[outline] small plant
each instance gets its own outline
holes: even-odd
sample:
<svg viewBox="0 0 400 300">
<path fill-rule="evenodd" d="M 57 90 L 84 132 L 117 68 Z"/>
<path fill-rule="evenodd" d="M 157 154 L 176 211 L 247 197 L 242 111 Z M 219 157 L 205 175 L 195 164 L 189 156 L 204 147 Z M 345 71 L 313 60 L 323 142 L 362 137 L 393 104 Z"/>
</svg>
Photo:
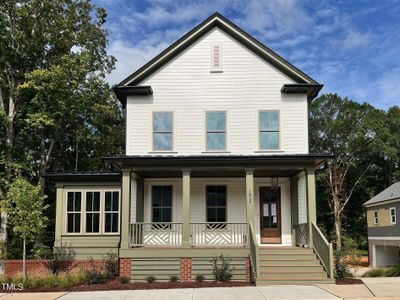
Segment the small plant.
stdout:
<svg viewBox="0 0 400 300">
<path fill-rule="evenodd" d="M 179 276 L 177 275 L 171 275 L 170 278 L 170 282 L 173 283 L 177 283 L 179 280 Z"/>
<path fill-rule="evenodd" d="M 365 273 L 362 277 L 395 277 L 400 276 L 400 265 L 396 266 L 388 267 L 381 267 L 373 269 Z"/>
<path fill-rule="evenodd" d="M 204 275 L 200 274 L 197 274 L 195 277 L 195 281 L 201 283 L 199 282 L 203 282 L 205 278 L 204 279 Z"/>
<path fill-rule="evenodd" d="M 154 283 L 156 281 L 156 277 L 152 275 L 150 275 L 146 277 L 146 281 L 149 283 Z"/>
<path fill-rule="evenodd" d="M 213 267 L 213 274 L 216 281 L 226 282 L 231 280 L 233 276 L 234 268 L 231 264 L 231 258 L 228 256 L 224 256 L 222 253 L 219 257 L 215 257 L 211 260 Z"/>
<path fill-rule="evenodd" d="M 52 274 L 57 275 L 59 272 L 64 271 L 71 265 L 73 261 L 75 256 L 75 252 L 66 247 L 57 247 L 59 248 L 55 248 L 53 253 L 50 259 L 46 260 L 45 265 L 46 267 Z"/>
<path fill-rule="evenodd" d="M 43 283 L 45 287 L 53 287 L 57 282 L 57 277 L 55 275 L 51 274 L 46 274 L 43 279 Z"/>
<path fill-rule="evenodd" d="M 104 265 L 106 272 L 106 274 L 108 278 L 112 278 L 117 275 L 118 271 L 118 257 L 116 253 L 109 252 L 103 257 Z"/>
<path fill-rule="evenodd" d="M 344 261 L 337 255 L 336 254 L 335 261 L 335 277 L 337 278 L 341 278 L 352 277 L 352 275 L 349 271 L 347 264 L 348 263 Z"/>
<path fill-rule="evenodd" d="M 88 280 L 89 284 L 96 284 L 105 282 L 107 278 L 106 274 L 103 273 L 100 267 L 97 266 L 93 259 L 94 258 L 89 258 L 89 264 L 92 266 L 88 269 L 84 270 L 86 276 Z"/>
<path fill-rule="evenodd" d="M 123 276 L 121 277 L 120 278 L 120 282 L 123 284 L 128 284 L 130 281 L 129 277 Z"/>
</svg>

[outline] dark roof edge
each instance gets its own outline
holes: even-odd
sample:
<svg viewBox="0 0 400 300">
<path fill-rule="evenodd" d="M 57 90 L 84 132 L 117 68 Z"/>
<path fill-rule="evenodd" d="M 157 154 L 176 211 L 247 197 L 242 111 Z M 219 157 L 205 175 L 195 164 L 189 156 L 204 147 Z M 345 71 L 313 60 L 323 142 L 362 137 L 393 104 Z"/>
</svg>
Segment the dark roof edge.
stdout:
<svg viewBox="0 0 400 300">
<path fill-rule="evenodd" d="M 308 101 L 311 102 L 318 95 L 319 91 L 323 88 L 323 84 L 284 84 L 281 89 L 281 92 L 287 94 L 297 94 L 306 93 Z"/>
<path fill-rule="evenodd" d="M 369 203 L 368 204 L 369 200 L 363 204 L 361 205 L 364 207 L 368 207 L 375 206 L 384 205 L 388 202 L 397 201 L 395 202 L 400 201 L 400 197 L 396 197 L 394 198 L 390 198 L 382 200 L 380 200 L 376 202 Z"/>
<path fill-rule="evenodd" d="M 259 55 L 285 74 L 299 83 L 304 83 L 308 82 L 315 84 L 319 83 L 309 76 L 256 39 L 248 33 L 217 12 L 216 12 L 184 35 L 179 39 L 153 58 L 147 63 L 134 72 L 117 85 L 137 84 L 146 78 L 151 74 L 184 50 L 212 29 L 216 25 L 237 40 Z M 238 35 L 242 34 L 244 37 L 267 53 L 278 62 L 273 62 L 271 58 L 264 54 L 258 49 L 245 41 Z M 190 41 L 185 43 L 185 41 L 193 34 L 213 19 L 216 19 L 214 21 L 200 31 L 197 36 Z M 295 74 L 296 72 L 305 78 L 306 81 Z M 240 33 L 239 34 L 235 34 L 234 30 Z M 164 56 L 166 57 L 161 60 L 160 59 Z M 137 76 L 142 73 L 142 75 Z"/>
<path fill-rule="evenodd" d="M 153 94 L 153 90 L 152 90 L 151 86 L 124 86 L 116 85 L 112 87 L 112 91 L 114 92 L 116 96 L 123 106 L 124 107 L 126 106 L 127 96 L 134 95 L 149 95 Z"/>
</svg>

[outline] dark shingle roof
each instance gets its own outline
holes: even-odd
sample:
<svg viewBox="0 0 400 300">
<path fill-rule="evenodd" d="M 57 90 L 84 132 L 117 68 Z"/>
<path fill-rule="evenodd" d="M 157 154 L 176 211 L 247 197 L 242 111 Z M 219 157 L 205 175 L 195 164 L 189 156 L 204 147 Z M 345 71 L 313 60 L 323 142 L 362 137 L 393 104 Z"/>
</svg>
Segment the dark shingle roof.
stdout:
<svg viewBox="0 0 400 300">
<path fill-rule="evenodd" d="M 374 204 L 380 203 L 385 201 L 399 199 L 400 201 L 400 181 L 393 184 L 383 191 L 372 198 L 368 201 L 363 204 L 364 206 L 368 206 Z"/>
</svg>

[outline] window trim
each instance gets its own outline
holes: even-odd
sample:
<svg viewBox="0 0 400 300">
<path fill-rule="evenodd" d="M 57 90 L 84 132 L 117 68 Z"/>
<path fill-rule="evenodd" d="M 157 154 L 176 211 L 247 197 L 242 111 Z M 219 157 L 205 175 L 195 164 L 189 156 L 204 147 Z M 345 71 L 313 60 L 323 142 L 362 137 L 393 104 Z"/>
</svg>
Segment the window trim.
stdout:
<svg viewBox="0 0 400 300">
<path fill-rule="evenodd" d="M 229 188 L 228 184 L 210 183 L 206 183 L 204 186 L 204 190 L 205 208 L 205 222 L 208 223 L 229 223 L 228 216 L 228 206 L 229 192 Z M 225 213 L 225 222 L 209 222 L 208 219 L 208 214 L 207 195 L 207 187 L 210 186 L 225 186 L 226 190 L 226 194 Z M 220 228 L 223 229 L 225 228 Z"/>
<path fill-rule="evenodd" d="M 390 220 L 392 225 L 398 224 L 397 223 L 397 214 L 396 207 L 390 207 L 389 212 L 390 210 Z M 392 213 L 392 212 L 394 212 L 393 216 Z M 394 220 L 393 222 L 393 218 L 394 216 Z"/>
<path fill-rule="evenodd" d="M 65 219 L 64 230 L 66 235 L 81 235 L 83 231 L 84 226 L 83 222 L 84 216 L 83 208 L 84 202 L 84 194 L 86 193 L 80 190 L 66 190 L 65 197 L 65 206 L 64 215 Z M 69 192 L 75 193 L 80 192 L 81 194 L 81 210 L 79 211 L 68 212 L 68 193 L 71 193 Z M 68 232 L 68 215 L 72 213 L 72 214 L 79 213 L 80 215 L 80 228 L 79 232 Z"/>
<path fill-rule="evenodd" d="M 62 231 L 62 234 L 68 236 L 112 236 L 119 235 L 121 226 L 120 222 L 121 218 L 121 189 L 117 187 L 113 187 L 107 188 L 106 186 L 102 187 L 97 186 L 92 188 L 64 188 L 63 198 L 63 208 L 64 228 Z M 86 192 L 100 192 L 100 209 L 99 228 L 99 232 L 86 232 Z M 105 232 L 105 192 L 109 191 L 114 192 L 119 192 L 119 201 L 118 224 L 118 232 Z M 68 219 L 67 215 L 68 213 L 67 209 L 68 195 L 69 192 L 80 192 L 82 196 L 81 197 L 81 209 L 80 213 L 81 215 L 80 219 L 81 223 L 80 231 L 75 233 L 72 232 L 68 232 Z"/>
<path fill-rule="evenodd" d="M 174 195 L 175 189 L 174 184 L 163 183 L 159 184 L 155 183 L 150 185 L 150 222 L 155 223 L 154 221 L 153 206 L 153 187 L 167 187 L 167 186 L 171 187 L 171 197 L 172 195 L 171 204 L 171 221 L 169 222 L 156 222 L 159 223 L 174 223 Z M 166 207 L 168 206 L 164 206 L 162 207 Z"/>
<path fill-rule="evenodd" d="M 258 113 L 257 120 L 258 124 L 257 125 L 257 132 L 258 150 L 255 152 L 282 152 L 281 146 L 282 144 L 281 140 L 282 138 L 282 133 L 281 135 L 282 130 L 281 113 L 279 109 L 274 109 L 270 110 L 266 109 L 268 110 L 258 110 L 257 115 Z M 275 149 L 263 149 L 261 146 L 261 132 L 262 132 L 260 127 L 261 125 L 261 113 L 264 112 L 277 112 L 278 114 L 278 131 L 277 129 L 278 135 L 278 147 Z M 275 130 L 271 130 L 269 131 L 262 131 L 265 132 L 276 132 Z"/>
<path fill-rule="evenodd" d="M 87 235 L 98 235 L 102 233 L 102 227 L 101 229 L 102 221 L 102 213 L 103 195 L 102 191 L 97 189 L 92 189 L 94 190 L 88 190 L 84 191 L 85 196 L 84 199 L 84 204 L 82 207 L 82 214 L 84 214 L 84 221 L 83 225 L 82 232 Z M 87 209 L 87 193 L 89 193 L 89 192 L 93 193 L 98 192 L 100 193 L 99 202 L 100 200 L 99 207 L 99 211 L 93 212 L 88 212 Z M 98 213 L 99 215 L 99 231 L 97 232 L 87 232 L 87 226 L 86 228 L 87 222 L 87 214 L 89 213 Z"/>
<path fill-rule="evenodd" d="M 118 189 L 113 189 L 115 190 L 109 189 L 104 189 L 103 192 L 104 201 L 102 201 L 103 208 L 102 213 L 103 221 L 102 226 L 103 234 L 108 235 L 118 235 L 120 234 L 120 230 L 121 210 L 121 191 Z M 120 193 L 118 195 L 118 220 L 117 224 L 118 224 L 117 230 L 118 228 L 117 232 L 106 232 L 105 229 L 105 216 L 107 212 L 110 213 L 115 213 L 115 211 L 106 211 L 105 208 L 105 193 L 107 192 L 116 192 Z"/>
<path fill-rule="evenodd" d="M 157 111 L 152 111 L 151 124 L 151 149 L 153 149 L 149 152 L 156 153 L 170 153 L 175 151 L 175 136 L 174 138 L 175 132 L 175 112 L 171 110 L 155 110 Z M 170 132 L 172 137 L 171 143 L 172 147 L 170 150 L 165 150 L 155 149 L 155 145 L 154 141 L 155 133 L 169 133 L 169 131 L 161 132 L 155 132 L 154 129 L 154 115 L 157 113 L 171 113 L 172 115 L 172 131 Z"/>
<path fill-rule="evenodd" d="M 225 153 L 229 152 L 227 143 L 228 143 L 228 136 L 227 138 L 228 132 L 228 111 L 226 110 L 205 110 L 204 117 L 204 129 L 205 135 L 204 139 L 205 143 L 205 152 L 208 153 Z M 221 112 L 225 113 L 225 130 L 223 131 L 211 131 L 209 132 L 207 126 L 207 113 L 209 113 L 210 112 Z M 222 133 L 223 132 L 225 133 L 224 140 L 224 148 L 222 149 L 208 149 L 208 142 L 207 144 L 208 133 Z"/>
<path fill-rule="evenodd" d="M 373 221 L 374 225 L 378 225 L 379 223 L 379 217 L 378 210 L 374 210 L 373 213 Z"/>
</svg>

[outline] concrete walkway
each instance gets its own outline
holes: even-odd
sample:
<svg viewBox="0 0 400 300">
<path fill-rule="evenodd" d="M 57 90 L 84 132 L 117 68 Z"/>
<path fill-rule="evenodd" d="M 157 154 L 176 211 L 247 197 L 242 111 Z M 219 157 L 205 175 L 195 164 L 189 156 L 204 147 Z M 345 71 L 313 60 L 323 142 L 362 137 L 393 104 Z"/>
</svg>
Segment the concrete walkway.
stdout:
<svg viewBox="0 0 400 300">
<path fill-rule="evenodd" d="M 6 300 L 10 299 L 17 300 L 25 299 L 34 300 L 48 300 L 52 299 L 71 300 L 93 299 L 98 300 L 108 299 L 162 300 L 210 300 L 214 299 L 223 300 L 276 300 L 280 299 L 284 300 L 305 299 L 315 300 L 322 299 L 337 299 L 366 300 L 370 299 L 381 300 L 393 300 L 400 299 L 400 277 L 394 278 L 369 278 L 363 279 L 366 285 L 343 285 L 323 284 L 316 286 L 268 286 L 246 287 L 218 288 L 180 289 L 148 290 L 104 291 L 88 292 L 26 293 L 0 294 L 0 300 Z"/>
</svg>

